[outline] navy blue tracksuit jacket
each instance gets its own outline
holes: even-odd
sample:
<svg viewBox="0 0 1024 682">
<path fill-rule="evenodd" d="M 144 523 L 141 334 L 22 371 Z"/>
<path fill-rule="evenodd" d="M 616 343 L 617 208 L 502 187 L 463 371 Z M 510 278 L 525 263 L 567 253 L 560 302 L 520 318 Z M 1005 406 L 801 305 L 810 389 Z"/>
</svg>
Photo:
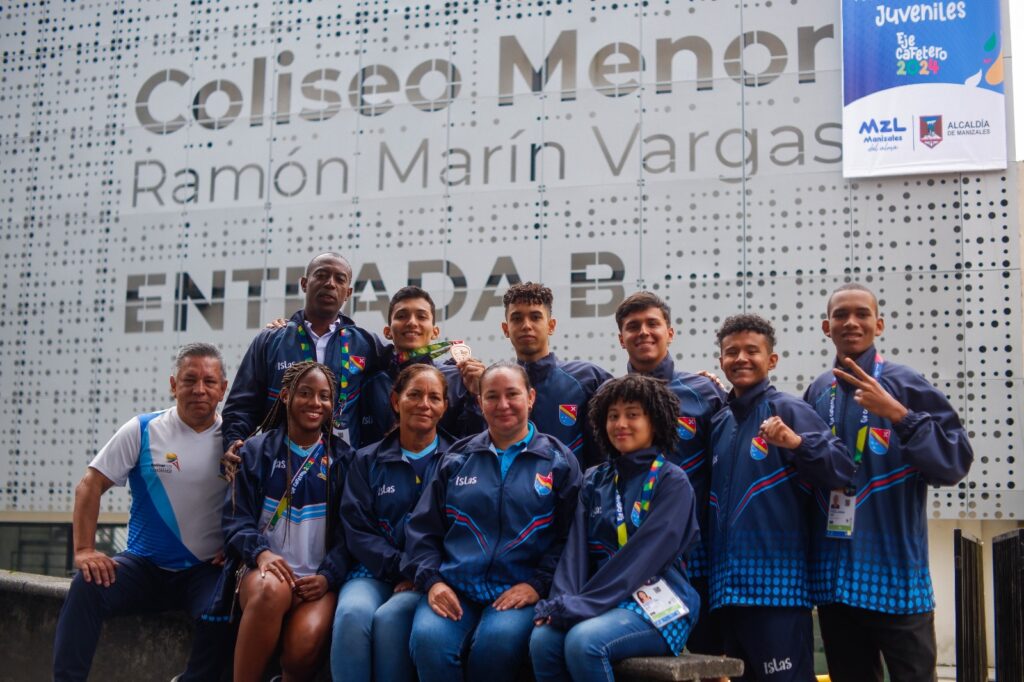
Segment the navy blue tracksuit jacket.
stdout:
<svg viewBox="0 0 1024 682">
<path fill-rule="evenodd" d="M 667 453 L 667 459 L 682 468 L 688 477 L 695 497 L 698 521 L 702 530 L 700 542 L 694 545 L 687 565 L 689 578 L 700 578 L 708 576 L 707 545 L 708 503 L 711 479 L 711 447 L 712 419 L 725 403 L 725 393 L 716 383 L 700 375 L 675 370 L 671 356 L 667 356 L 652 372 L 643 374 L 665 381 L 669 390 L 679 399 L 680 407 L 678 418 L 679 445 L 674 452 Z M 629 374 L 637 373 L 631 365 L 627 365 Z"/>
<path fill-rule="evenodd" d="M 215 612 L 227 613 L 231 606 L 236 572 L 241 564 L 255 569 L 258 554 L 270 549 L 269 542 L 258 526 L 264 506 L 267 482 L 274 476 L 283 478 L 286 471 L 279 459 L 289 455 L 286 430 L 282 427 L 258 434 L 246 441 L 240 452 L 241 464 L 232 485 L 227 490 L 223 509 L 222 526 L 225 538 L 226 561 L 218 591 L 218 601 L 214 608 Z M 350 560 L 345 547 L 343 530 L 337 520 L 346 471 L 353 452 L 342 439 L 331 439 L 331 465 L 328 473 L 327 514 L 327 551 L 317 572 L 327 579 L 329 591 L 337 591 L 344 582 Z"/>
<path fill-rule="evenodd" d="M 442 579 L 462 596 L 480 604 L 490 603 L 515 584 L 526 582 L 543 597 L 547 594 L 557 562 L 563 550 L 578 499 L 581 475 L 576 458 L 557 440 L 538 431 L 512 462 L 505 479 L 487 431 L 453 444 L 407 522 L 404 568 L 415 576 L 416 588 L 424 592 Z"/>
<path fill-rule="evenodd" d="M 451 447 L 452 439 L 444 433 L 438 433 L 439 443 L 428 464 L 423 478 L 418 480 L 412 465 L 403 456 L 397 429 L 383 440 L 358 451 L 348 469 L 341 505 L 341 520 L 344 528 L 347 548 L 357 564 L 350 576 L 363 575 L 394 584 L 411 577 L 401 573 L 401 557 L 405 542 L 405 530 L 406 522 L 442 457 Z"/>
<path fill-rule="evenodd" d="M 269 412 L 279 394 L 283 374 L 288 366 L 307 359 L 307 355 L 300 347 L 299 327 L 304 323 L 304 314 L 301 310 L 292 316 L 284 328 L 261 330 L 252 341 L 243 358 L 235 376 L 222 412 L 223 424 L 222 431 L 225 451 L 234 440 L 244 440 L 251 435 Z M 339 382 L 344 378 L 348 384 L 346 389 L 347 399 L 341 416 L 343 429 L 348 430 L 348 443 L 359 443 L 359 429 L 358 398 L 364 377 L 380 368 L 381 358 L 385 352 L 376 336 L 356 326 L 350 318 L 340 314 L 340 325 L 329 341 L 325 355 L 325 363 L 335 374 Z M 343 340 L 348 342 L 348 368 L 343 367 Z M 307 343 L 311 345 L 309 358 L 316 359 L 315 348 L 307 335 Z"/>
<path fill-rule="evenodd" d="M 587 468 L 603 459 L 590 434 L 587 417 L 589 400 L 603 383 L 612 377 L 606 370 L 592 363 L 584 361 L 559 361 L 553 352 L 534 362 L 517 361 L 526 370 L 537 396 L 530 417 L 539 431 L 558 439 L 576 455 L 582 468 Z M 486 427 L 475 398 L 469 395 L 457 373 L 447 376 L 450 384 L 450 411 L 454 411 L 455 421 L 445 420 L 446 428 L 455 428 L 459 436 L 466 436 L 483 431 Z"/>
<path fill-rule="evenodd" d="M 857 499 L 853 536 L 848 539 L 825 538 L 829 489 L 816 490 L 816 516 L 811 559 L 811 591 L 816 604 L 840 603 L 884 613 L 911 614 L 933 611 L 934 595 L 929 571 L 926 506 L 929 485 L 954 485 L 967 474 L 974 455 L 965 430 L 946 397 L 914 369 L 885 361 L 879 379 L 883 387 L 910 411 L 904 419 L 896 424 L 870 413 L 867 419 L 868 434 L 861 464 L 853 480 Z M 837 433 L 853 454 L 864 410 L 853 401 L 853 386 L 837 380 L 834 415 Z M 804 395 L 822 419 L 830 422 L 831 386 L 835 376 L 829 371 L 814 381 Z M 857 359 L 858 365 L 870 376 L 874 372 L 876 352 L 872 346 Z"/>
<path fill-rule="evenodd" d="M 638 528 L 631 513 L 658 452 L 652 448 L 614 458 L 587 471 L 569 538 L 555 574 L 550 597 L 536 606 L 536 618 L 550 617 L 552 626 L 567 629 L 584 620 L 598 616 L 616 607 L 626 608 L 648 618 L 632 598 L 632 593 L 651 579 L 663 578 L 689 610 L 688 616 L 659 630 L 675 653 L 680 652 L 699 612 L 699 597 L 688 581 L 685 558 L 690 549 L 699 545 L 699 532 L 693 491 L 685 473 L 668 460 L 659 472 L 649 510 Z M 618 547 L 616 516 L 615 482 L 616 472 L 629 540 L 623 548 Z"/>
<path fill-rule="evenodd" d="M 711 609 L 727 606 L 768 606 L 810 608 L 808 560 L 813 512 L 813 487 L 842 488 L 853 476 L 852 456 L 813 410 L 801 399 L 779 392 L 766 380 L 737 398 L 731 393 L 727 406 L 714 417 L 712 440 L 713 457 L 709 521 L 711 560 L 710 593 Z M 803 439 L 801 445 L 793 451 L 767 445 L 758 435 L 762 421 L 775 414 Z"/>
</svg>

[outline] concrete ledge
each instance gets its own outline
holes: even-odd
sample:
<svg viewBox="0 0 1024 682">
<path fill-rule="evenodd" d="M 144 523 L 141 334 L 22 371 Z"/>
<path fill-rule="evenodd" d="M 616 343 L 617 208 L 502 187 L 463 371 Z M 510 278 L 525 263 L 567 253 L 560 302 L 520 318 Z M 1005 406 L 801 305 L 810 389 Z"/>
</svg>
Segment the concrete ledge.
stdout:
<svg viewBox="0 0 1024 682">
<path fill-rule="evenodd" d="M 51 678 L 53 645 L 57 619 L 71 580 L 17 572 L 0 571 L 0 607 L 5 616 L 0 621 L 0 677 L 7 682 L 34 682 Z M 184 670 L 192 635 L 191 623 L 183 611 L 114 617 L 106 621 L 90 676 L 91 680 L 169 680 Z M 740 676 L 744 670 L 742 660 L 687 654 L 679 657 L 656 657 L 627 659 L 615 665 L 616 677 L 623 680 L 658 680 L 688 682 L 708 678 Z M 317 680 L 330 680 L 325 666 Z M 533 679 L 527 669 L 523 679 Z"/>
<path fill-rule="evenodd" d="M 696 682 L 702 679 L 728 677 L 737 677 L 743 675 L 744 665 L 740 659 L 686 653 L 678 657 L 638 657 L 623 660 L 614 666 L 616 679 L 637 681 L 660 680 L 686 682 Z"/>
<path fill-rule="evenodd" d="M 53 643 L 58 616 L 70 584 L 69 579 L 14 572 L 0 571 L 0 608 L 5 615 L 0 621 L 0 659 L 3 663 L 0 676 L 7 682 L 35 682 L 52 678 Z M 184 670 L 191 641 L 191 624 L 184 612 L 115 617 L 106 621 L 91 671 L 90 680 L 140 680 L 167 681 Z"/>
</svg>

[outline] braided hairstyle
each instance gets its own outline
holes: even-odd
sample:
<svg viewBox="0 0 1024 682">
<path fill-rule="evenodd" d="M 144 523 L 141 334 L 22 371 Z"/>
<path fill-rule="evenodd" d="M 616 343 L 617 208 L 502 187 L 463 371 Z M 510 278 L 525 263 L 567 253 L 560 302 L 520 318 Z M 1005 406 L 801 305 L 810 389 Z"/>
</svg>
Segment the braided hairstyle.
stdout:
<svg viewBox="0 0 1024 682">
<path fill-rule="evenodd" d="M 595 441 L 609 458 L 621 455 L 608 437 L 606 423 L 610 406 L 620 402 L 635 402 L 639 404 L 651 422 L 653 437 L 653 445 L 663 452 L 673 451 L 679 443 L 677 420 L 679 413 L 678 397 L 669 391 L 665 382 L 652 377 L 635 374 L 610 380 L 601 386 L 589 402 L 589 422 Z"/>
<path fill-rule="evenodd" d="M 287 429 L 286 407 L 281 396 L 286 392 L 293 394 L 300 380 L 313 371 L 321 371 L 327 379 L 331 393 L 331 401 L 332 411 L 337 399 L 337 379 L 331 369 L 325 365 L 311 360 L 291 364 L 283 374 L 279 395 L 271 409 L 251 436 L 283 425 Z M 327 419 L 321 427 L 326 443 L 332 435 L 332 427 L 331 420 Z"/>
</svg>

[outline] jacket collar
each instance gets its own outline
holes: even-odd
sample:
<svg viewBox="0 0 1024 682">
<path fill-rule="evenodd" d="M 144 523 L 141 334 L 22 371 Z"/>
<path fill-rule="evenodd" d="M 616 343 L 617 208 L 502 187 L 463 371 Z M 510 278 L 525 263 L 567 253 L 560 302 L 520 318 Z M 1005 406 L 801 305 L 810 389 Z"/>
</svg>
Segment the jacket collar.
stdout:
<svg viewBox="0 0 1024 682">
<path fill-rule="evenodd" d="M 292 326 L 297 327 L 305 321 L 304 309 L 300 309 L 290 318 L 288 326 Z M 339 312 L 337 319 L 342 327 L 354 326 L 355 322 L 350 318 Z"/>
<path fill-rule="evenodd" d="M 638 472 L 645 471 L 649 471 L 652 462 L 656 459 L 660 452 L 657 448 L 651 447 L 628 453 L 621 454 L 612 458 L 613 465 L 618 474 L 624 479 L 629 479 L 635 476 Z"/>
<path fill-rule="evenodd" d="M 400 442 L 398 429 L 396 428 L 377 444 L 374 457 L 378 461 L 384 462 L 399 461 L 404 461 Z M 438 441 L 438 446 L 434 456 L 440 455 L 448 451 L 451 447 L 453 440 L 451 436 L 439 427 L 437 431 Z"/>
<path fill-rule="evenodd" d="M 537 432 L 535 425 L 532 421 L 528 421 L 528 430 L 525 437 L 513 443 L 503 450 L 497 449 L 493 442 L 491 444 L 491 448 L 496 454 L 508 452 L 512 451 L 517 452 L 525 451 L 533 439 Z"/>
<path fill-rule="evenodd" d="M 729 392 L 727 400 L 727 404 L 737 421 L 743 421 L 756 404 L 763 398 L 777 391 L 770 383 L 770 379 L 765 379 L 742 395 L 737 397 L 734 389 Z"/>
<path fill-rule="evenodd" d="M 552 352 L 540 359 L 532 362 L 517 360 L 517 363 L 525 369 L 529 378 L 531 383 L 534 387 L 545 380 L 552 370 L 557 367 L 558 361 L 554 353 Z"/>
<path fill-rule="evenodd" d="M 457 451 L 463 453 L 487 452 L 492 455 L 496 450 L 488 430 L 482 432 L 462 441 Z M 529 439 L 524 450 L 547 459 L 553 459 L 552 452 L 555 448 L 549 446 L 550 437 L 534 428 L 533 437 Z"/>
<path fill-rule="evenodd" d="M 871 377 L 874 367 L 874 362 L 878 352 L 873 344 L 859 355 L 855 360 L 857 365 L 866 373 Z M 850 372 L 849 368 L 844 364 L 840 362 L 840 358 L 837 356 L 834 362 L 834 367 L 838 368 L 848 373 Z M 852 389 L 852 385 L 843 380 L 838 380 L 838 385 L 842 387 L 844 391 L 848 391 Z"/>
<path fill-rule="evenodd" d="M 653 377 L 665 381 L 671 381 L 674 377 L 674 362 L 669 352 L 666 355 L 651 372 L 641 372 L 635 369 L 631 363 L 627 363 L 627 372 L 630 374 L 640 374 Z"/>
</svg>

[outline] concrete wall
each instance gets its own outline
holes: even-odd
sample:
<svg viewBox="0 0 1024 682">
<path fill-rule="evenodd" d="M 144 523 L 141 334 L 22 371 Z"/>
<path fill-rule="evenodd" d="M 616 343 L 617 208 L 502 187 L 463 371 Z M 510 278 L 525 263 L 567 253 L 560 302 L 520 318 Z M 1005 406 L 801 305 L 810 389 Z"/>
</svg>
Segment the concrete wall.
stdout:
<svg viewBox="0 0 1024 682">
<path fill-rule="evenodd" d="M 0 677 L 7 682 L 36 682 L 52 678 L 53 641 L 57 620 L 70 580 L 15 572 L 2 572 L 0 576 L 0 611 L 5 615 L 0 620 Z M 109 619 L 105 625 L 89 680 L 169 680 L 184 670 L 191 637 L 191 626 L 185 614 L 176 612 L 147 616 L 128 616 Z"/>
<path fill-rule="evenodd" d="M 8 571 L 0 573 L 0 607 L 5 616 L 0 621 L 0 678 L 5 682 L 35 682 L 51 678 L 54 635 L 58 616 L 70 583 L 69 579 Z M 169 680 L 184 670 L 191 638 L 191 624 L 182 612 L 114 617 L 106 622 L 90 675 L 90 680 L 137 680 L 154 681 Z M 677 657 L 647 657 L 627 659 L 616 664 L 616 677 L 626 680 L 690 680 L 741 676 L 743 671 L 743 661 L 723 657 L 687 655 Z M 324 663 L 314 682 L 330 682 L 329 666 Z M 519 675 L 521 682 L 530 682 L 533 676 L 525 664 Z M 263 678 L 268 681 L 276 672 L 273 662 Z"/>
</svg>

